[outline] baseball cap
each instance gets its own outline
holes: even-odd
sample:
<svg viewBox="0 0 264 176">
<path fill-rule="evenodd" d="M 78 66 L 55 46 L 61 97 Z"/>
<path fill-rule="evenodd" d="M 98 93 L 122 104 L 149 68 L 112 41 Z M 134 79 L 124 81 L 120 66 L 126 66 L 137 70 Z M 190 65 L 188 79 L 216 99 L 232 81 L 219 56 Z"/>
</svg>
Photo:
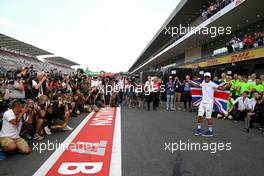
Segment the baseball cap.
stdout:
<svg viewBox="0 0 264 176">
<path fill-rule="evenodd" d="M 204 74 L 204 77 L 211 77 L 211 73 L 207 72 Z"/>
</svg>

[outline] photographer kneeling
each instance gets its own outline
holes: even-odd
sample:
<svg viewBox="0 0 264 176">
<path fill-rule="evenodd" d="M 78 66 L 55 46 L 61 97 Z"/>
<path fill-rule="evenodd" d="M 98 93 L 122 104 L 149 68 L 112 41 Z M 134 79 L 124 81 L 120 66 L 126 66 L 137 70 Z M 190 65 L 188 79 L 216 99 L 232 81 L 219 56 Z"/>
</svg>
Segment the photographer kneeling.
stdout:
<svg viewBox="0 0 264 176">
<path fill-rule="evenodd" d="M 29 154 L 31 151 L 31 149 L 28 144 L 24 139 L 19 136 L 21 128 L 23 124 L 23 121 L 32 121 L 31 116 L 27 115 L 28 109 L 24 107 L 22 108 L 21 104 L 18 100 L 14 100 L 12 103 L 11 109 L 7 110 L 4 114 L 3 119 L 3 124 L 2 129 L 0 132 L 0 143 L 3 148 L 4 151 L 9 152 L 15 151 L 17 149 L 19 153 L 25 154 Z"/>
<path fill-rule="evenodd" d="M 50 130 L 53 129 L 72 130 L 74 129 L 70 127 L 69 128 L 68 124 L 70 117 L 70 113 L 68 109 L 64 105 L 62 96 L 59 95 L 57 99 L 57 100 L 54 101 L 54 103 L 49 104 L 46 114 L 46 125 L 47 125 L 44 129 L 47 134 L 49 133 L 50 135 Z"/>
</svg>

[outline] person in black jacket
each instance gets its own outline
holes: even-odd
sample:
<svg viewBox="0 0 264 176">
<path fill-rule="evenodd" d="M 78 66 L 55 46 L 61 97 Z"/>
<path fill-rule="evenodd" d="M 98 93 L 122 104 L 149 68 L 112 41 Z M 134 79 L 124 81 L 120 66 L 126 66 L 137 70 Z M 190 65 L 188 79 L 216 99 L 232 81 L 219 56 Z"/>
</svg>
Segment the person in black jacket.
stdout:
<svg viewBox="0 0 264 176">
<path fill-rule="evenodd" d="M 248 117 L 250 117 L 250 127 L 253 128 L 253 124 L 254 122 L 258 122 L 260 125 L 261 130 L 263 128 L 264 120 L 264 102 L 263 102 L 261 97 L 259 95 L 256 99 L 256 104 L 253 111 L 249 113 L 248 112 Z M 248 128 L 247 131 L 249 132 Z"/>
</svg>

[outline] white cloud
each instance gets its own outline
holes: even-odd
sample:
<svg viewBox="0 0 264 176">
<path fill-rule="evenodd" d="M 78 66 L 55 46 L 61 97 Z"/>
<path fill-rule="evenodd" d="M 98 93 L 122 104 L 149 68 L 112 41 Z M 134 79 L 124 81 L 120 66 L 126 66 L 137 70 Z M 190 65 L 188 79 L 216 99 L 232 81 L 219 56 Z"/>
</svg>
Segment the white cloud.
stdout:
<svg viewBox="0 0 264 176">
<path fill-rule="evenodd" d="M 13 25 L 10 19 L 6 17 L 2 16 L 0 16 L 0 26 L 1 28 L 8 27 L 12 27 Z"/>
<path fill-rule="evenodd" d="M 78 4 L 76 1 L 69 0 L 60 5 L 60 10 L 58 11 L 52 0 L 45 5 L 50 7 L 46 13 L 40 13 L 30 12 L 40 6 L 36 4 L 25 4 L 29 8 L 23 9 L 23 17 L 16 15 L 16 27 L 11 30 L 3 30 L 7 33 L 16 38 L 51 52 L 79 63 L 85 67 L 88 67 L 93 70 L 102 70 L 115 72 L 122 71 L 127 71 L 132 64 L 167 18 L 180 0 L 169 0 L 165 1 L 159 0 L 135 0 L 131 1 L 119 0 L 90 0 L 88 4 L 86 0 L 78 0 Z M 34 13 L 33 17 L 31 13 Z"/>
</svg>

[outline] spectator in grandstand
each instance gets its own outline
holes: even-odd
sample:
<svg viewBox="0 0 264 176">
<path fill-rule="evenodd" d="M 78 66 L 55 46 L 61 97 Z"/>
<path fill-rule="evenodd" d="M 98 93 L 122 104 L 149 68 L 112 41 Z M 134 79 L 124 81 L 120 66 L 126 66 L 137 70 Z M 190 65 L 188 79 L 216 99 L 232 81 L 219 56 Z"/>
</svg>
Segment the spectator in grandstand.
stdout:
<svg viewBox="0 0 264 176">
<path fill-rule="evenodd" d="M 220 9 L 219 10 L 223 9 L 225 6 L 225 0 L 217 0 L 218 4 L 219 2 Z"/>
<path fill-rule="evenodd" d="M 167 111 L 172 110 L 173 110 L 174 93 L 174 82 L 172 76 L 171 77 L 170 75 L 169 80 L 166 84 L 166 109 Z"/>
<path fill-rule="evenodd" d="M 263 46 L 264 44 L 264 32 L 261 33 L 260 31 L 258 34 L 258 38 L 257 43 L 258 41 L 258 46 Z"/>
<path fill-rule="evenodd" d="M 226 6 L 230 3 L 230 0 L 224 0 L 225 7 Z"/>
<path fill-rule="evenodd" d="M 208 8 L 207 13 L 208 13 L 207 18 L 211 18 L 209 17 L 213 16 L 214 10 L 215 10 L 215 6 L 212 2 Z"/>
<path fill-rule="evenodd" d="M 247 49 L 252 48 L 255 41 L 253 37 L 250 35 L 245 35 L 244 37 L 243 44 L 244 42 L 244 47 L 242 48 Z"/>
<path fill-rule="evenodd" d="M 226 43 L 226 47 L 228 51 L 229 55 L 231 53 L 233 53 L 234 49 L 233 51 L 233 47 L 231 41 Z"/>
<path fill-rule="evenodd" d="M 203 10 L 202 15 L 202 20 L 205 21 L 206 21 L 208 16 L 208 12 L 205 10 Z"/>
<path fill-rule="evenodd" d="M 255 44 L 254 42 L 254 47 L 258 47 L 263 45 L 263 37 L 261 32 L 255 32 L 254 36 Z"/>
<path fill-rule="evenodd" d="M 207 10 L 208 11 L 203 11 L 202 15 L 205 20 L 209 18 L 215 14 L 229 4 L 235 0 L 216 0 L 216 2 L 215 3 L 211 3 Z M 206 19 L 204 18 L 205 16 L 206 14 Z"/>
<path fill-rule="evenodd" d="M 191 86 L 189 82 L 188 84 L 188 80 L 190 80 L 190 76 L 188 74 L 185 78 L 185 80 L 183 82 L 183 95 L 184 107 L 184 111 L 188 110 L 187 109 L 187 105 L 188 103 L 188 107 L 191 112 L 191 107 L 192 109 L 191 105 L 192 99 L 190 89 Z"/>
<path fill-rule="evenodd" d="M 178 76 L 176 76 L 174 80 L 174 92 L 175 90 L 174 99 L 174 110 L 181 110 L 180 104 L 181 100 L 182 90 L 182 85 L 181 81 L 180 81 Z"/>
<path fill-rule="evenodd" d="M 20 101 L 16 100 L 15 99 L 12 103 L 11 108 L 4 113 L 3 120 L 2 130 L 0 132 L 0 143 L 3 148 L 3 150 L 7 152 L 11 152 L 16 150 L 20 153 L 24 154 L 28 154 L 32 151 L 31 150 L 27 142 L 22 138 L 19 135 L 24 121 L 32 121 L 32 116 L 26 113 L 30 110 L 26 107 L 22 107 Z"/>
<path fill-rule="evenodd" d="M 217 0 L 215 4 L 214 5 L 214 9 L 213 14 L 216 14 L 220 9 L 220 4 L 218 0 Z"/>
<path fill-rule="evenodd" d="M 234 51 L 239 51 L 240 49 L 240 44 L 241 40 L 235 36 L 231 41 L 231 43 L 233 47 Z"/>
</svg>

